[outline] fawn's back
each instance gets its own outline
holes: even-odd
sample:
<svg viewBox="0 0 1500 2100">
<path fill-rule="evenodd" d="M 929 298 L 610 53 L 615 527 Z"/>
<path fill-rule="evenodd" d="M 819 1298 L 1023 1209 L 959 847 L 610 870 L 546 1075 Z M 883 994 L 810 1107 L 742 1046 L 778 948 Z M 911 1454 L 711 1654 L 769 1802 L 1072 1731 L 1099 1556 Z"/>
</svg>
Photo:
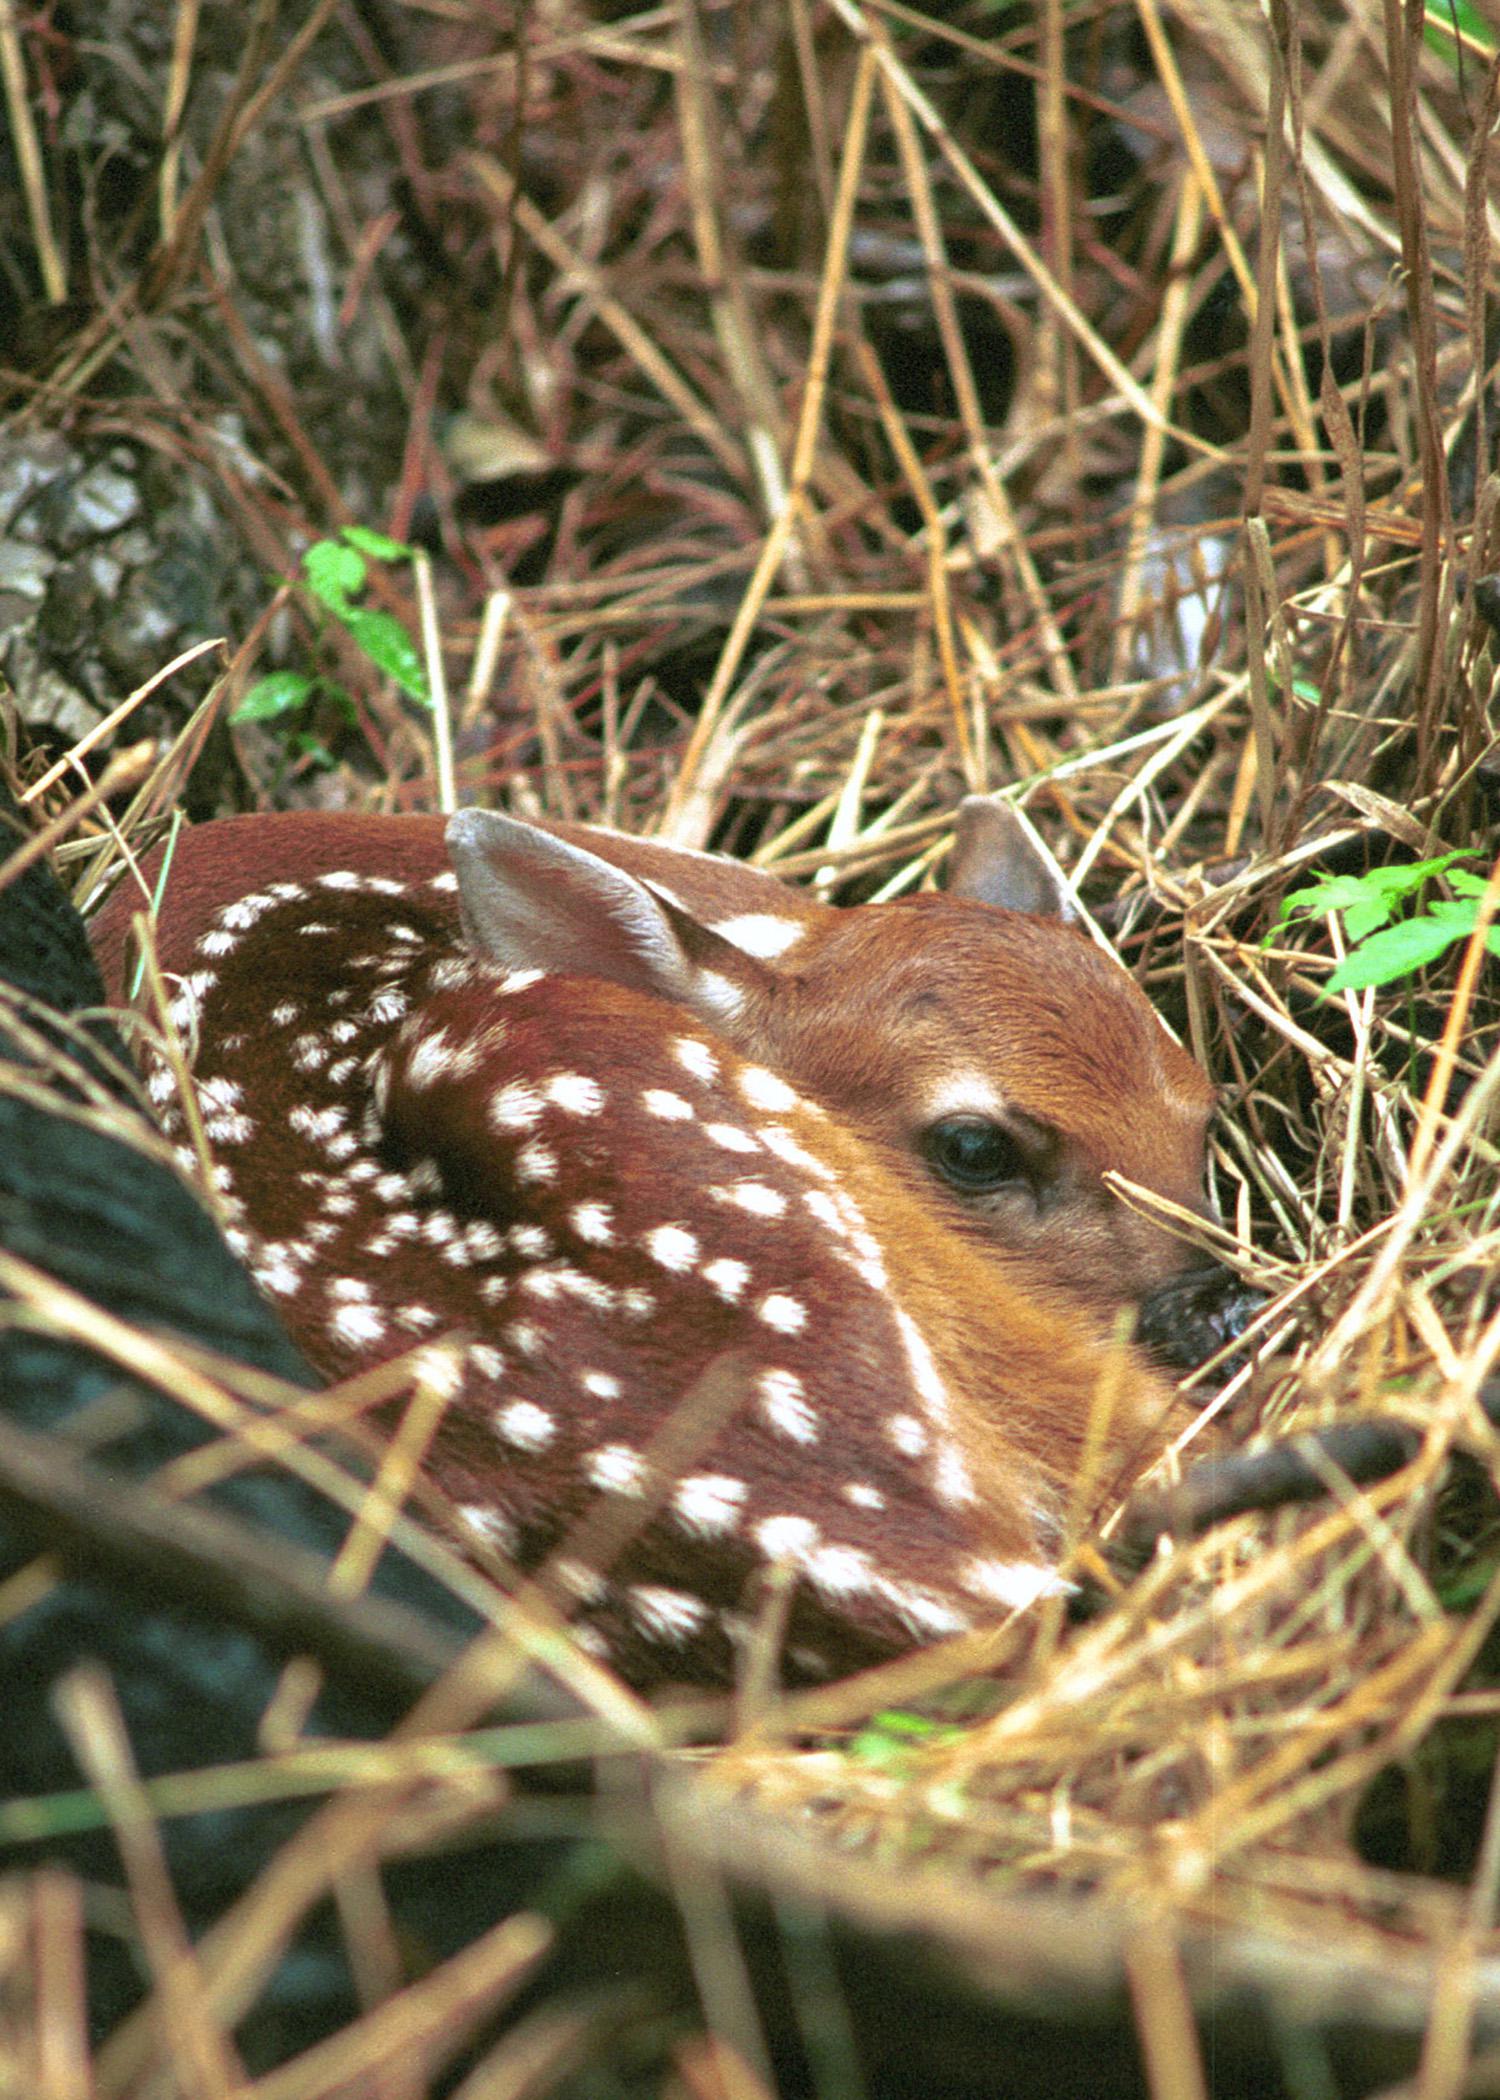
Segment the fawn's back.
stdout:
<svg viewBox="0 0 1500 2100">
<path fill-rule="evenodd" d="M 1119 967 L 1059 920 L 985 900 L 1001 892 L 1044 903 L 1034 877 L 1003 866 L 1014 835 L 968 805 L 957 894 L 837 911 L 713 858 L 467 812 L 444 834 L 435 820 L 302 817 L 230 819 L 181 838 L 157 929 L 177 1026 L 196 1043 L 196 1087 L 219 1193 L 242 1251 L 311 1358 L 334 1376 L 447 1337 L 425 1366 L 447 1401 L 425 1468 L 470 1544 L 533 1565 L 550 1554 L 585 1639 L 634 1679 L 725 1676 L 769 1565 L 795 1575 L 787 1651 L 799 1672 L 838 1668 L 965 1625 L 1050 1588 L 1084 1440 L 1100 1434 L 1095 1500 L 1160 1438 L 1173 1396 L 1140 1357 L 1109 1338 L 1113 1310 L 1183 1264 L 1175 1242 L 1126 1211 L 1101 1180 L 1108 1168 L 1197 1207 L 1209 1087 Z M 570 1529 L 604 1501 L 619 1511 L 617 1553 L 599 1569 L 568 1555 Z M 101 961 L 118 987 L 131 897 L 117 892 L 96 930 Z M 152 1097 L 180 1131 L 169 1066 L 150 1072 Z"/>
</svg>

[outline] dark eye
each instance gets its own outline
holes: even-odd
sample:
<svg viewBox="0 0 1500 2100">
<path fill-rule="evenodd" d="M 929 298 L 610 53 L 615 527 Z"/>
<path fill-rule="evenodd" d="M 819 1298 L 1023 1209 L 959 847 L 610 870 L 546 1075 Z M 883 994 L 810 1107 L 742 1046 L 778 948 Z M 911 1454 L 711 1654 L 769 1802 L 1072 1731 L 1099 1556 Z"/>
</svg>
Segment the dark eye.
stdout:
<svg viewBox="0 0 1500 2100">
<path fill-rule="evenodd" d="M 1011 1132 L 994 1121 L 972 1117 L 947 1119 L 932 1126 L 923 1136 L 923 1148 L 933 1168 L 955 1189 L 972 1192 L 982 1192 L 1027 1179 L 1029 1163 L 1026 1152 Z"/>
</svg>

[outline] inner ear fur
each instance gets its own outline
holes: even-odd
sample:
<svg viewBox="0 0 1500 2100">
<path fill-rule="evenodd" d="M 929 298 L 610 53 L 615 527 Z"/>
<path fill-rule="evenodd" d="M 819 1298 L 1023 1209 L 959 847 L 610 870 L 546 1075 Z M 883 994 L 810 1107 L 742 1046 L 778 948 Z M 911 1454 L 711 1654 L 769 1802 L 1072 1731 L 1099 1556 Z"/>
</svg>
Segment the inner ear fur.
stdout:
<svg viewBox="0 0 1500 2100">
<path fill-rule="evenodd" d="M 999 795 L 964 797 L 957 811 L 955 841 L 949 864 L 947 891 L 956 897 L 1071 923 L 1079 917 L 1060 871 L 1024 817 Z"/>
<path fill-rule="evenodd" d="M 656 889 L 583 847 L 499 812 L 466 809 L 452 818 L 445 833 L 459 888 L 460 911 L 466 937 L 480 953 L 513 969 L 532 968 L 563 975 L 594 977 L 662 997 L 710 1020 L 720 1019 L 745 993 L 759 988 L 763 967 Z"/>
</svg>

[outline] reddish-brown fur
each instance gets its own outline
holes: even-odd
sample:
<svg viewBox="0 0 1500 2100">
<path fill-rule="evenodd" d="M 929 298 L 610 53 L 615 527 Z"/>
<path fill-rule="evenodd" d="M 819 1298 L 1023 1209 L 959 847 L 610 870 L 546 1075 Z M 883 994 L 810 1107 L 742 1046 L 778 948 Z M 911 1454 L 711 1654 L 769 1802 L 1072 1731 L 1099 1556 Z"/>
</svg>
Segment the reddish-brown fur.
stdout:
<svg viewBox="0 0 1500 2100">
<path fill-rule="evenodd" d="M 568 1570 L 585 1635 L 636 1680 L 725 1674 L 759 1568 L 784 1557 L 800 1572 L 788 1653 L 803 1671 L 866 1660 L 1042 1590 L 1101 1383 L 1113 1394 L 1100 1491 L 1162 1434 L 1171 1389 L 1109 1338 L 1113 1310 L 1184 1265 L 1176 1242 L 1128 1213 L 1099 1178 L 1109 1167 L 1198 1208 L 1209 1087 L 1117 966 L 1067 925 L 959 895 L 836 911 L 745 868 L 577 828 L 504 826 L 460 842 L 466 942 L 440 820 L 306 816 L 230 819 L 181 838 L 157 926 L 241 1246 L 311 1357 L 338 1375 L 456 1329 L 450 1405 L 427 1468 L 471 1534 L 534 1564 L 599 1495 L 641 1496 L 645 1452 L 681 1397 L 727 1351 L 743 1376 L 744 1396 L 608 1571 Z M 937 1181 L 923 1148 L 946 1119 L 974 1120 L 984 1105 L 1023 1141 L 1024 1175 L 970 1194 Z M 121 988 L 134 889 L 126 885 L 98 918 L 95 945 L 112 991 Z"/>
</svg>

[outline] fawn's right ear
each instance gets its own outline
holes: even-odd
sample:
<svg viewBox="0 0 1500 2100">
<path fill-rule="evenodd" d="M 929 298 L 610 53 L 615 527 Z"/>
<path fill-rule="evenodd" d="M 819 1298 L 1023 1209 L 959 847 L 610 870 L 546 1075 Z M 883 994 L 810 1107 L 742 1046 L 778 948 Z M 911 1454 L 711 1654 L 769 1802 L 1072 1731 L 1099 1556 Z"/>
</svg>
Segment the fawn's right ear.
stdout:
<svg viewBox="0 0 1500 2100">
<path fill-rule="evenodd" d="M 462 923 L 469 942 L 484 955 L 513 969 L 538 969 L 565 975 L 598 978 L 667 999 L 717 1025 L 735 1017 L 750 994 L 766 989 L 767 969 L 650 886 L 588 850 L 501 813 L 468 808 L 450 819 L 445 837 L 458 882 Z"/>
<path fill-rule="evenodd" d="M 970 795 L 962 800 L 957 813 L 955 843 L 948 870 L 947 893 L 1011 910 L 1073 922 L 1079 914 L 1055 864 L 1039 844 L 1030 827 L 1013 806 L 997 796 Z"/>
</svg>

